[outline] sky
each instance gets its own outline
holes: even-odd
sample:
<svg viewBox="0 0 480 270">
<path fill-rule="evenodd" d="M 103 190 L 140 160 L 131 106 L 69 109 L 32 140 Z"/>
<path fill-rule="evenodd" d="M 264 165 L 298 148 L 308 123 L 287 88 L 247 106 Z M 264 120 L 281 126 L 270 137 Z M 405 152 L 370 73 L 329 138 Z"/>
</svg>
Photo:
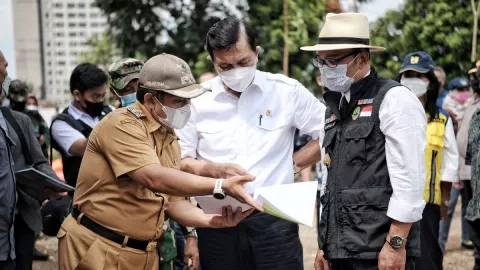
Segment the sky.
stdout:
<svg viewBox="0 0 480 270">
<path fill-rule="evenodd" d="M 8 71 L 11 78 L 16 78 L 14 42 L 13 28 L 12 5 L 12 0 L 0 0 L 0 16 L 2 25 L 0 29 L 0 49 L 3 53 L 9 63 Z M 397 9 L 402 4 L 404 0 L 373 0 L 371 3 L 360 6 L 360 12 L 367 14 L 370 21 L 373 21 L 385 14 L 388 9 Z M 349 0 L 343 0 L 342 3 L 345 8 L 349 8 L 351 1 Z"/>
</svg>

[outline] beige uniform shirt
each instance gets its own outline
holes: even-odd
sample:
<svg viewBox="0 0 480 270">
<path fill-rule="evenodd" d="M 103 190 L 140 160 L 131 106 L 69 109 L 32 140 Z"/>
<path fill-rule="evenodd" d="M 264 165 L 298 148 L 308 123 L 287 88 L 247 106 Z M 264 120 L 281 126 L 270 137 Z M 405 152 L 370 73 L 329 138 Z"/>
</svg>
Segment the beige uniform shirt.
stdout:
<svg viewBox="0 0 480 270">
<path fill-rule="evenodd" d="M 170 132 L 156 121 L 142 104 L 138 102 L 131 106 L 113 111 L 102 120 L 91 133 L 80 170 L 75 193 L 73 205 L 90 218 L 99 224 L 114 231 L 138 240 L 155 240 L 161 237 L 165 213 L 171 201 L 185 199 L 153 192 L 130 178 L 127 174 L 138 169 L 151 164 L 160 164 L 165 167 L 180 169 L 180 149 L 176 135 Z"/>
</svg>

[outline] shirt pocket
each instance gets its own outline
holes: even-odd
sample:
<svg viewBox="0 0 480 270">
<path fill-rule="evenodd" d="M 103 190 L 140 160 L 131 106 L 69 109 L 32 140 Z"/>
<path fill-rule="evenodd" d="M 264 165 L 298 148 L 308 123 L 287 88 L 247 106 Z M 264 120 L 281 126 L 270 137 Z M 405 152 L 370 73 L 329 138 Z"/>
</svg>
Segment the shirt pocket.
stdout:
<svg viewBox="0 0 480 270">
<path fill-rule="evenodd" d="M 349 125 L 345 130 L 344 136 L 347 142 L 345 154 L 349 165 L 358 166 L 369 164 L 372 162 L 375 156 L 375 142 L 368 138 L 372 132 L 374 128 L 374 122 L 363 122 Z"/>
<path fill-rule="evenodd" d="M 266 131 L 274 131 L 279 130 L 286 125 L 286 121 L 285 117 L 281 115 L 274 117 L 262 115 L 260 115 L 256 124 L 259 129 Z"/>
<path fill-rule="evenodd" d="M 427 127 L 426 131 L 428 144 L 434 147 L 435 148 L 443 148 L 444 146 L 445 125 L 444 123 L 438 122 L 430 122 L 427 126 Z"/>
</svg>

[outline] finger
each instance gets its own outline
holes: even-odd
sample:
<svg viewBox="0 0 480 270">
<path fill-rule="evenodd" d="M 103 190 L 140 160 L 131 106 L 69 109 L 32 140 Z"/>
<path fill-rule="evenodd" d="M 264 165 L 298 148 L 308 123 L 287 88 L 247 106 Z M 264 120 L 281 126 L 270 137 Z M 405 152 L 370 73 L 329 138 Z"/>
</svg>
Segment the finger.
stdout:
<svg viewBox="0 0 480 270">
<path fill-rule="evenodd" d="M 222 217 L 226 217 L 227 215 L 226 211 L 226 207 L 224 205 L 222 208 Z"/>
<path fill-rule="evenodd" d="M 328 261 L 324 259 L 323 260 L 323 270 L 329 270 L 330 269 L 329 266 Z"/>
<path fill-rule="evenodd" d="M 241 176 L 243 175 L 247 175 L 248 174 L 246 170 L 240 166 L 236 164 L 229 164 L 229 168 L 233 173 L 233 174 Z"/>
<path fill-rule="evenodd" d="M 265 212 L 264 211 L 263 207 L 256 202 L 251 196 L 247 194 L 244 200 L 244 202 L 252 207 L 258 211 L 263 212 Z"/>
<path fill-rule="evenodd" d="M 189 265 L 190 257 L 190 256 L 186 254 L 184 256 L 184 264 L 185 268 L 191 266 Z"/>
<path fill-rule="evenodd" d="M 226 215 L 228 224 L 233 224 L 234 220 L 233 214 L 232 212 L 232 208 L 229 204 L 226 208 Z"/>
<path fill-rule="evenodd" d="M 192 268 L 195 270 L 197 270 L 199 266 L 199 258 L 195 256 L 191 258 L 192 260 Z"/>
</svg>

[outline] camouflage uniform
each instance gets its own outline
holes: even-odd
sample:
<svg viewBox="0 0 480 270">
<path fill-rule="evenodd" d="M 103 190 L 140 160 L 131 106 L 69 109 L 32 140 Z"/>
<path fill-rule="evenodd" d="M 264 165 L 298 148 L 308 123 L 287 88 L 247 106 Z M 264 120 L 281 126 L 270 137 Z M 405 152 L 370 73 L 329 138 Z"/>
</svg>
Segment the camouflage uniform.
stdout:
<svg viewBox="0 0 480 270">
<path fill-rule="evenodd" d="M 122 108 L 132 104 L 136 101 L 136 93 L 127 94 L 131 89 L 127 87 L 130 81 L 137 79 L 140 72 L 142 68 L 144 63 L 139 60 L 131 58 L 125 58 L 114 63 L 110 65 L 108 71 L 110 79 L 110 87 L 113 94 L 119 99 Z"/>
<path fill-rule="evenodd" d="M 35 134 L 38 140 L 42 135 L 44 138 L 44 143 L 45 144 L 41 145 L 42 151 L 48 160 L 48 152 L 50 141 L 49 128 L 45 121 L 38 111 L 31 111 L 25 109 L 25 105 L 27 101 L 30 90 L 28 86 L 25 82 L 18 80 L 13 80 L 10 85 L 8 97 L 10 101 L 10 105 L 12 109 L 20 112 L 25 114 L 29 116 L 34 126 Z"/>
</svg>

